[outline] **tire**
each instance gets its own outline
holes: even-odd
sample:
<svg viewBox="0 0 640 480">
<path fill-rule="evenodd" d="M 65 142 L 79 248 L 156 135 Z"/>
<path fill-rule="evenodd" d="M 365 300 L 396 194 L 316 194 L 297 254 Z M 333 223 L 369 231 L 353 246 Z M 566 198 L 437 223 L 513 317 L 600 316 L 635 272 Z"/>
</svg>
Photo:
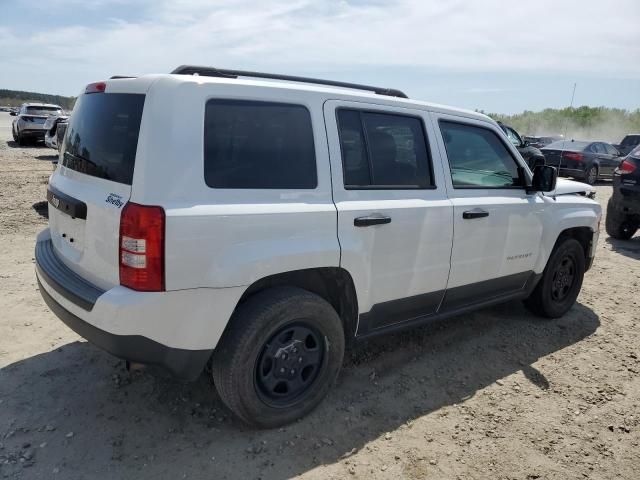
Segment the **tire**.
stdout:
<svg viewBox="0 0 640 480">
<path fill-rule="evenodd" d="M 18 140 L 18 138 L 15 131 L 15 128 L 12 127 L 12 135 L 14 142 L 17 142 Z"/>
<path fill-rule="evenodd" d="M 214 383 L 223 402 L 244 422 L 260 428 L 275 428 L 292 422 L 311 412 L 324 398 L 332 386 L 342 366 L 345 344 L 344 332 L 341 320 L 332 306 L 319 296 L 298 288 L 278 287 L 263 291 L 251 297 L 236 310 L 212 358 L 212 374 Z"/>
<path fill-rule="evenodd" d="M 589 184 L 590 185 L 594 185 L 598 180 L 598 175 L 599 171 L 597 166 L 593 165 L 588 170 L 585 175 L 585 180 L 584 178 L 585 183 Z"/>
<path fill-rule="evenodd" d="M 26 145 L 26 139 L 21 135 L 19 131 L 18 130 L 17 137 L 17 142 L 19 146 L 23 146 Z"/>
<path fill-rule="evenodd" d="M 534 313 L 540 316 L 548 318 L 557 318 L 563 316 L 574 304 L 580 291 L 583 280 L 585 268 L 585 253 L 581 244 L 573 238 L 567 237 L 559 239 L 551 254 L 540 280 L 532 293 L 524 302 L 525 306 Z"/>
<path fill-rule="evenodd" d="M 626 216 L 617 214 L 608 206 L 605 222 L 605 228 L 608 235 L 614 239 L 625 240 L 629 240 L 636 233 L 638 226 L 632 223 Z"/>
</svg>

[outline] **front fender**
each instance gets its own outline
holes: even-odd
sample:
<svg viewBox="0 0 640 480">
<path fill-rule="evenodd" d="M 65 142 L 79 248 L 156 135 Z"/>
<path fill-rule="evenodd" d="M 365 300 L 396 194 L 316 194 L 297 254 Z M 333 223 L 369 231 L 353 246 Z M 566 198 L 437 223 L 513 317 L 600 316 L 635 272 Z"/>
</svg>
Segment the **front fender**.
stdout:
<svg viewBox="0 0 640 480">
<path fill-rule="evenodd" d="M 544 270 L 550 255 L 560 235 L 569 229 L 585 227 L 591 231 L 593 236 L 592 240 L 593 246 L 597 243 L 599 231 L 599 224 L 601 216 L 601 206 L 596 202 L 578 195 L 564 195 L 553 198 L 545 197 L 545 201 L 549 203 L 545 209 L 545 226 L 540 247 L 540 253 L 534 271 L 539 274 Z M 593 252 L 586 252 L 588 256 L 593 256 Z"/>
</svg>

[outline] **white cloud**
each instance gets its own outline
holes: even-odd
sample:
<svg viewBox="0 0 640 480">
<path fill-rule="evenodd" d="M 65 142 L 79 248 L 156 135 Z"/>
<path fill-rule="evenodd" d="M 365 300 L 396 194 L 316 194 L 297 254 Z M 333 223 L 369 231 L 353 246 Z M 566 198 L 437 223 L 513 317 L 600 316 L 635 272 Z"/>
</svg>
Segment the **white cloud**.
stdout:
<svg viewBox="0 0 640 480">
<path fill-rule="evenodd" d="M 398 66 L 433 67 L 457 71 L 495 71 L 577 73 L 593 73 L 622 78 L 640 78 L 640 2 L 636 0 L 544 0 L 506 3 L 499 0 L 487 0 L 483 2 L 410 0 L 368 1 L 257 0 L 221 1 L 196 0 L 148 2 L 144 20 L 128 21 L 123 0 L 100 0 L 101 7 L 113 5 L 113 13 L 99 26 L 83 26 L 81 16 L 69 15 L 69 25 L 37 31 L 34 36 L 9 26 L 0 27 L 0 69 L 17 78 L 36 67 L 58 79 L 65 76 L 90 80 L 117 73 L 140 73 L 169 71 L 179 64 L 192 63 L 234 68 L 276 70 L 299 73 L 369 67 L 381 68 Z M 61 8 L 66 4 L 77 8 L 79 0 L 54 0 Z"/>
</svg>

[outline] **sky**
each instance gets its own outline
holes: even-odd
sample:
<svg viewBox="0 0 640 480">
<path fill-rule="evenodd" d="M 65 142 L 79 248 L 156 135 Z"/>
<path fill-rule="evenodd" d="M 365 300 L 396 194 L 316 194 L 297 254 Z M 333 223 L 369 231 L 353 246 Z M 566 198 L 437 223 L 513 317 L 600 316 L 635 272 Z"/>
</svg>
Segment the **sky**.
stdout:
<svg viewBox="0 0 640 480">
<path fill-rule="evenodd" d="M 75 96 L 88 83 L 119 74 L 134 75 L 167 72 L 184 63 L 327 78 L 403 89 L 411 98 L 496 113 L 511 113 L 569 106 L 574 83 L 578 83 L 573 106 L 582 105 L 615 107 L 633 110 L 640 108 L 640 0 L 475 0 L 67 0 L 0 0 L 0 88 Z"/>
</svg>

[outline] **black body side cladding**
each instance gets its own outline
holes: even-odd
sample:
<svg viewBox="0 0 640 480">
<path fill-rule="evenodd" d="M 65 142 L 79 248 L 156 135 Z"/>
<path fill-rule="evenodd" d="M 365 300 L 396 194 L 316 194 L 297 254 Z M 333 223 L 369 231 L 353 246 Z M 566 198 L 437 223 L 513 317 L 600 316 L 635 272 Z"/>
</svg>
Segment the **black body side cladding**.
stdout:
<svg viewBox="0 0 640 480">
<path fill-rule="evenodd" d="M 523 272 L 517 274 L 450 289 L 445 292 L 440 291 L 374 305 L 370 311 L 360 315 L 357 332 L 357 339 L 413 328 L 478 309 L 513 300 L 521 300 L 529 296 L 543 275 L 532 272 Z M 433 307 L 433 301 L 437 298 L 442 300 L 442 305 L 438 302 Z"/>
</svg>

